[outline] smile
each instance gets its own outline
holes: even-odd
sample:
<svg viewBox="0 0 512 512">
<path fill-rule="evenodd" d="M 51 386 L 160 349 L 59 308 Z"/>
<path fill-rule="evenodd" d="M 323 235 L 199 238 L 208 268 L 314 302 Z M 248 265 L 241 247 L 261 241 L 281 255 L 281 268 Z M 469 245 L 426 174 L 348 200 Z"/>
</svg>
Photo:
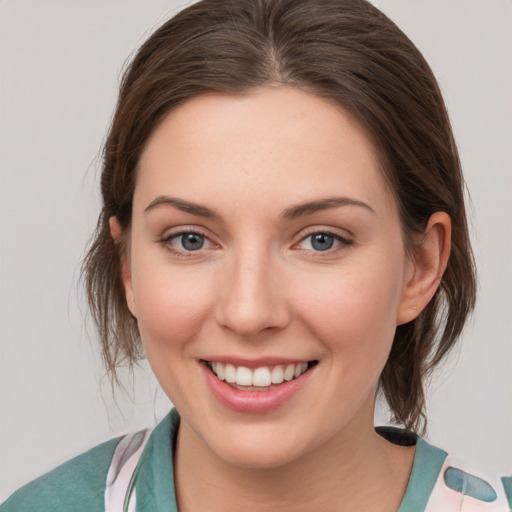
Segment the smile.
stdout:
<svg viewBox="0 0 512 512">
<path fill-rule="evenodd" d="M 236 366 L 232 364 L 213 361 L 205 361 L 206 365 L 219 380 L 224 381 L 237 389 L 244 390 L 268 390 L 284 382 L 288 382 L 298 378 L 306 372 L 312 366 L 316 365 L 317 361 L 303 362 L 288 364 L 267 366 L 263 366 L 252 369 L 244 366 Z"/>
<path fill-rule="evenodd" d="M 318 360 L 308 361 L 290 361 L 280 364 L 278 360 L 266 365 L 262 361 L 258 363 L 254 362 L 244 364 L 244 361 L 218 361 L 201 359 L 199 360 L 206 383 L 212 394 L 222 405 L 235 412 L 257 414 L 269 412 L 291 402 L 294 396 L 298 395 L 314 377 L 318 364 Z"/>
</svg>

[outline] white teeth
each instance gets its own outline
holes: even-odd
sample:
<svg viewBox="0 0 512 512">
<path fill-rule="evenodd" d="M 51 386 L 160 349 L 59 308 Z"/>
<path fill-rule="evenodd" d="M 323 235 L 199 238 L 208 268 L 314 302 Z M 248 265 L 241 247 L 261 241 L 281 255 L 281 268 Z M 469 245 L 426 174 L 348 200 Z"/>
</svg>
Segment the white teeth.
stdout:
<svg viewBox="0 0 512 512">
<path fill-rule="evenodd" d="M 280 384 L 284 381 L 290 381 L 302 375 L 308 368 L 308 363 L 306 362 L 295 364 L 281 365 L 277 365 L 271 369 L 267 366 L 260 367 L 253 370 L 243 366 L 237 367 L 231 364 L 226 364 L 218 362 L 211 362 L 211 368 L 220 380 L 224 380 L 229 383 L 235 383 L 240 386 L 268 387 L 274 384 Z"/>
<path fill-rule="evenodd" d="M 253 377 L 252 371 L 248 368 L 244 367 L 238 367 L 236 370 L 236 382 L 238 385 L 245 386 L 250 386 L 252 385 Z"/>
<path fill-rule="evenodd" d="M 296 366 L 294 372 L 294 377 L 296 378 L 306 371 L 308 364 L 306 363 L 301 363 Z"/>
<path fill-rule="evenodd" d="M 271 378 L 271 382 L 274 384 L 279 384 L 283 382 L 284 378 L 284 371 L 282 366 L 276 366 L 272 371 Z"/>
<path fill-rule="evenodd" d="M 295 365 L 291 364 L 289 365 L 288 365 L 284 371 L 284 380 L 289 381 L 290 381 L 294 378 L 295 370 Z"/>
<path fill-rule="evenodd" d="M 270 386 L 272 382 L 271 375 L 270 371 L 268 367 L 262 367 L 254 370 L 252 377 L 252 385 L 255 386 L 266 387 Z"/>
<path fill-rule="evenodd" d="M 224 369 L 224 373 L 226 382 L 230 383 L 234 383 L 236 380 L 236 369 L 233 365 L 229 364 L 226 364 Z M 222 365 L 222 363 L 217 363 L 218 365 Z"/>
<path fill-rule="evenodd" d="M 220 380 L 225 380 L 225 372 L 224 367 L 221 363 L 217 363 L 217 367 L 215 371 L 217 375 Z"/>
</svg>

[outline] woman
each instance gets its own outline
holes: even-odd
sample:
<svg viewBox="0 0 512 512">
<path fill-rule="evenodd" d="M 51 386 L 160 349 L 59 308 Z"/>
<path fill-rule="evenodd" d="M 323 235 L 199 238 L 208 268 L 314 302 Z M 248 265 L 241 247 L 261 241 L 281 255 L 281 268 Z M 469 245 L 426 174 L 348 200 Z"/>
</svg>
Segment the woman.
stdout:
<svg viewBox="0 0 512 512">
<path fill-rule="evenodd" d="M 103 206 L 96 235 L 84 265 L 85 278 L 108 369 L 112 372 L 123 361 L 137 362 L 144 351 L 160 384 L 177 408 L 152 433 L 144 432 L 102 445 L 19 491 L 4 506 L 5 511 L 34 509 L 113 510 L 134 507 L 138 510 L 296 509 L 365 510 L 507 510 L 505 485 L 468 472 L 410 432 L 372 429 L 376 392 L 381 389 L 398 424 L 421 433 L 425 412 L 424 380 L 452 348 L 474 303 L 475 282 L 465 216 L 460 165 L 441 95 L 429 68 L 417 50 L 388 19 L 364 1 L 261 1 L 204 1 L 190 7 L 165 24 L 143 45 L 123 80 L 118 105 L 106 145 L 102 178 Z"/>
</svg>

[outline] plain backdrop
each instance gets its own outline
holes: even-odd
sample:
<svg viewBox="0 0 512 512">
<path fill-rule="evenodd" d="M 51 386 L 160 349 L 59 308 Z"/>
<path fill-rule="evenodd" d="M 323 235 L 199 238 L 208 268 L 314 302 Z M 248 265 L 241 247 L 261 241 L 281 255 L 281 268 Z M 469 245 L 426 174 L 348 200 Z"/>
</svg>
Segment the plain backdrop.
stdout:
<svg viewBox="0 0 512 512">
<path fill-rule="evenodd" d="M 77 288 L 79 264 L 98 212 L 98 154 L 114 107 L 121 70 L 126 59 L 157 26 L 188 2 L 155 0 L 0 0 L 0 171 L 0 501 L 24 483 L 94 445 L 122 433 L 154 424 L 170 407 L 145 367 L 124 376 L 125 387 L 114 400 L 99 358 L 94 332 L 86 328 L 84 303 Z M 381 0 L 375 2 L 404 30 L 426 56 L 440 82 L 450 112 L 473 202 L 472 232 L 479 271 L 480 290 L 477 311 L 463 338 L 461 348 L 436 376 L 429 392 L 429 440 L 484 470 L 512 474 L 512 88 L 512 1 L 506 0 Z"/>
</svg>

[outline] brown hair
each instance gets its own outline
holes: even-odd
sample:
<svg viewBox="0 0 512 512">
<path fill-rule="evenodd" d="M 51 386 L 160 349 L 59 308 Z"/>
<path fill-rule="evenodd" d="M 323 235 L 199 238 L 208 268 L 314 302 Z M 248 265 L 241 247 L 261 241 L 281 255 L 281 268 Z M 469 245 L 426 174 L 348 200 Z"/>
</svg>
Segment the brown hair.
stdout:
<svg viewBox="0 0 512 512">
<path fill-rule="evenodd" d="M 431 215 L 439 210 L 448 213 L 453 223 L 451 256 L 440 286 L 434 297 L 417 319 L 397 328 L 391 352 L 380 379 L 381 389 L 391 409 L 394 420 L 414 429 L 421 429 L 425 419 L 424 381 L 454 345 L 475 302 L 475 274 L 464 205 L 464 187 L 459 158 L 441 93 L 430 68 L 418 50 L 393 22 L 365 0 L 204 0 L 190 6 L 165 23 L 141 47 L 124 75 L 117 106 L 105 147 L 101 184 L 103 205 L 96 230 L 83 266 L 83 274 L 92 314 L 98 328 L 107 370 L 115 377 L 115 369 L 122 364 L 133 364 L 143 356 L 137 323 L 128 310 L 120 273 L 120 259 L 123 249 L 118 251 L 109 233 L 109 217 L 116 216 L 124 233 L 129 233 L 137 165 L 148 138 L 167 114 L 184 101 L 208 92 L 243 94 L 256 87 L 276 83 L 299 88 L 327 99 L 350 111 L 362 124 L 379 149 L 383 160 L 383 170 L 397 199 L 406 247 L 410 247 L 412 234 L 422 233 Z"/>
</svg>

